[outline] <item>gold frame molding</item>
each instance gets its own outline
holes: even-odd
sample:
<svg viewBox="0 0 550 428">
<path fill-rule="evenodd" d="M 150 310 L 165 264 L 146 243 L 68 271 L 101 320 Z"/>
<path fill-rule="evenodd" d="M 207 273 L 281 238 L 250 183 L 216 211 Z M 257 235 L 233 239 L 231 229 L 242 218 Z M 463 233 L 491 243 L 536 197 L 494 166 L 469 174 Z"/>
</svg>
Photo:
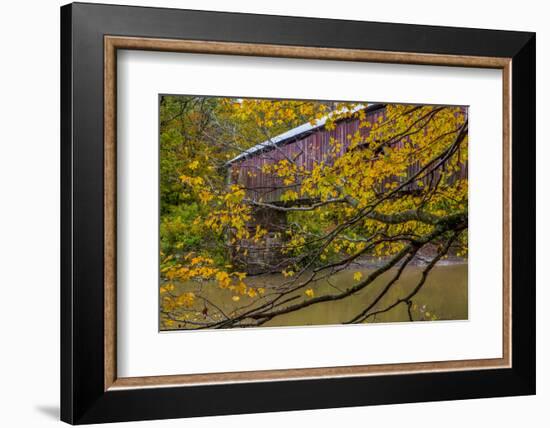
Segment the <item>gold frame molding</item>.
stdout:
<svg viewBox="0 0 550 428">
<path fill-rule="evenodd" d="M 221 42 L 109 36 L 104 36 L 104 390 L 152 387 L 183 386 L 206 384 L 291 380 L 313 378 L 329 378 L 412 373 L 505 368 L 511 367 L 511 272 L 511 185 L 512 181 L 511 158 L 511 58 L 446 55 L 309 47 Z M 431 65 L 502 69 L 503 75 L 503 322 L 502 327 L 503 345 L 502 358 L 412 363 L 273 370 L 121 378 L 117 377 L 116 356 L 116 168 L 116 54 L 118 49 L 272 57 L 368 62 Z"/>
</svg>

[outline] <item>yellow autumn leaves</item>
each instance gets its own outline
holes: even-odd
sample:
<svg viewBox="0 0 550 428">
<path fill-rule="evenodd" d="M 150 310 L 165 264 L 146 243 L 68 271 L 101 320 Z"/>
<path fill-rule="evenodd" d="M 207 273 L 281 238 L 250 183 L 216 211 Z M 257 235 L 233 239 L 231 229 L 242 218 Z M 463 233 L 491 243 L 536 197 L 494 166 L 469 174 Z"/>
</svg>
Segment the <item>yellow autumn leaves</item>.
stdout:
<svg viewBox="0 0 550 428">
<path fill-rule="evenodd" d="M 163 308 L 169 312 L 196 309 L 199 318 L 203 320 L 200 287 L 216 287 L 222 290 L 224 298 L 243 307 L 252 300 L 270 294 L 272 288 L 254 287 L 241 266 L 229 266 L 232 257 L 240 256 L 245 262 L 254 249 L 265 247 L 267 238 L 281 245 L 280 252 L 288 262 L 278 264 L 277 268 L 286 284 L 298 282 L 306 259 L 319 269 L 343 258 L 359 256 L 382 257 L 394 255 L 404 248 L 405 242 L 396 237 L 415 238 L 430 234 L 436 226 L 421 221 L 387 222 L 360 215 L 371 209 L 388 216 L 420 208 L 430 214 L 443 216 L 468 209 L 468 180 L 455 178 L 468 160 L 467 142 L 458 150 L 450 152 L 444 167 L 435 174 L 421 174 L 404 187 L 408 177 L 441 158 L 449 150 L 465 118 L 459 107 L 387 105 L 384 113 L 372 118 L 362 110 L 352 113 L 356 105 L 351 103 L 327 103 L 281 100 L 227 99 L 220 101 L 218 119 L 226 121 L 220 129 L 223 146 L 216 147 L 213 133 L 199 141 L 198 128 L 194 129 L 192 142 L 200 149 L 196 154 L 183 146 L 184 160 L 179 163 L 174 179 L 181 187 L 179 198 L 196 204 L 198 214 L 189 220 L 183 215 L 165 226 L 170 232 L 186 220 L 200 239 L 175 245 L 177 258 L 163 260 L 161 266 Z M 235 176 L 227 177 L 222 165 L 241 151 L 230 149 L 225 144 L 246 149 L 277 134 L 307 122 L 314 123 L 330 111 L 342 111 L 331 116 L 325 123 L 325 130 L 334 130 L 338 120 L 352 117 L 359 121 L 358 129 L 346 135 L 330 133 L 326 158 L 317 159 L 306 166 L 292 158 L 265 157 L 254 170 L 235 171 Z M 280 206 L 288 207 L 310 203 L 318 206 L 308 211 L 285 213 L 287 229 L 272 230 L 264 224 L 255 223 L 255 212 L 250 200 L 252 192 L 239 184 L 238 173 L 252 177 L 272 175 L 281 186 Z M 303 287 L 295 290 L 301 299 L 313 299 L 321 290 Z M 364 272 L 353 272 L 345 277 L 350 286 L 365 280 Z M 467 253 L 467 233 L 456 240 L 461 255 Z M 200 254 L 185 254 L 188 247 Z M 311 257 L 301 258 L 309 250 Z M 261 196 L 253 202 L 262 203 Z M 354 227 L 340 227 L 349 223 Z M 186 233 L 191 227 L 182 228 Z"/>
<path fill-rule="evenodd" d="M 177 296 L 164 296 L 162 300 L 162 306 L 163 310 L 167 312 L 171 312 L 180 307 L 191 307 L 195 301 L 195 294 L 192 292 L 185 292 Z"/>
<path fill-rule="evenodd" d="M 183 257 L 185 264 L 174 262 L 172 257 L 166 257 L 161 262 L 161 275 L 169 281 L 160 286 L 160 292 L 163 297 L 162 302 L 163 309 L 168 312 L 172 312 L 179 307 L 192 307 L 196 300 L 196 295 L 192 292 L 186 292 L 178 293 L 174 281 L 183 284 L 189 281 L 194 281 L 200 283 L 215 281 L 220 289 L 225 289 L 231 292 L 231 297 L 234 302 L 238 302 L 242 296 L 246 296 L 250 298 L 257 298 L 264 295 L 266 291 L 264 287 L 250 287 L 245 282 L 247 275 L 245 272 L 235 271 L 231 272 L 214 266 L 214 261 L 212 258 L 190 253 Z"/>
<path fill-rule="evenodd" d="M 243 122 L 254 122 L 256 126 L 266 129 L 297 126 L 307 121 L 314 121 L 325 115 L 328 109 L 328 105 L 317 102 L 311 102 L 299 100 L 279 100 L 257 99 L 241 99 L 236 102 L 226 101 L 226 109 L 232 116 Z"/>
</svg>

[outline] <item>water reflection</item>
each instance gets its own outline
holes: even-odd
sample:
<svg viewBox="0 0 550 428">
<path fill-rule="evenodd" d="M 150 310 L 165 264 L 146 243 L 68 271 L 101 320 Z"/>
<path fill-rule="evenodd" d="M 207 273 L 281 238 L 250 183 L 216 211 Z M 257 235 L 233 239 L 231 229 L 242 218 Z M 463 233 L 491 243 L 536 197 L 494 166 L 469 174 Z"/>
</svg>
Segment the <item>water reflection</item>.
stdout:
<svg viewBox="0 0 550 428">
<path fill-rule="evenodd" d="M 436 265 L 430 273 L 424 286 L 412 300 L 410 312 L 414 321 L 456 320 L 464 320 L 468 318 L 468 271 L 466 263 Z M 340 324 L 353 318 L 363 310 L 372 302 L 395 273 L 395 268 L 381 276 L 372 284 L 351 296 L 341 300 L 318 303 L 274 318 L 263 325 L 272 327 L 281 326 L 296 326 Z M 253 299 L 243 295 L 238 302 L 232 301 L 230 292 L 221 289 L 214 283 L 204 283 L 200 286 L 194 283 L 177 284 L 177 292 L 198 292 L 217 306 L 225 313 L 230 313 L 236 309 L 252 303 Z M 419 282 L 423 266 L 409 266 L 403 273 L 400 279 L 374 307 L 373 311 L 384 309 L 399 299 L 405 297 Z M 335 288 L 344 290 L 354 283 L 353 275 L 358 269 L 341 272 L 331 278 L 330 282 L 325 280 L 317 281 L 312 287 L 316 296 L 339 293 Z M 391 310 L 369 318 L 366 322 L 401 322 L 410 321 L 406 304 L 400 304 Z M 267 288 L 284 280 L 280 274 L 247 279 L 249 285 Z M 364 276 L 369 273 L 369 269 L 361 269 Z"/>
</svg>

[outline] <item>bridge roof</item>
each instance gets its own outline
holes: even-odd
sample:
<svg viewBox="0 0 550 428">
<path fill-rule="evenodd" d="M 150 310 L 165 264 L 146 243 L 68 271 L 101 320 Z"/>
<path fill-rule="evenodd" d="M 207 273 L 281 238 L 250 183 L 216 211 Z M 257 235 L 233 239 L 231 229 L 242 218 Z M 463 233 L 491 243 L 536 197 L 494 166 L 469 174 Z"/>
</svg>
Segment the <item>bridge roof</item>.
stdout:
<svg viewBox="0 0 550 428">
<path fill-rule="evenodd" d="M 332 112 L 321 118 L 316 120 L 315 124 L 307 122 L 292 129 L 262 142 L 244 151 L 232 159 L 226 162 L 225 166 L 228 166 L 235 162 L 248 158 L 258 153 L 268 151 L 291 140 L 295 140 L 304 135 L 324 126 L 327 120 L 334 114 L 346 113 L 348 109 L 341 110 Z M 371 104 L 359 104 L 350 112 L 353 113 L 363 109 L 373 110 L 378 108 L 384 104 L 379 103 L 375 103 Z"/>
</svg>

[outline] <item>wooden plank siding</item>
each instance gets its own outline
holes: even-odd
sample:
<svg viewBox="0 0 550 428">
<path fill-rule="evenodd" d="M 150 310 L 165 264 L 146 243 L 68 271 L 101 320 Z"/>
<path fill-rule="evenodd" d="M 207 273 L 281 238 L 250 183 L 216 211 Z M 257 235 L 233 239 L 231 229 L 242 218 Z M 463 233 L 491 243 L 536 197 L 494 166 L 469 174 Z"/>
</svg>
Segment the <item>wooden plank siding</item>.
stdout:
<svg viewBox="0 0 550 428">
<path fill-rule="evenodd" d="M 367 127 L 359 128 L 359 119 L 348 119 L 338 121 L 333 130 L 328 130 L 323 126 L 272 146 L 232 162 L 229 166 L 229 182 L 241 185 L 246 189 L 248 199 L 270 203 L 279 203 L 282 195 L 289 190 L 297 190 L 299 183 L 288 186 L 285 186 L 281 178 L 276 177 L 272 174 L 262 172 L 262 167 L 267 164 L 275 164 L 284 159 L 292 160 L 297 167 L 303 167 L 310 172 L 315 166 L 324 160 L 329 166 L 335 159 L 329 155 L 332 148 L 330 141 L 332 137 L 341 144 L 340 155 L 342 155 L 348 150 L 350 143 L 346 136 L 353 135 L 358 130 L 363 137 L 368 137 L 371 129 Z M 373 108 L 366 108 L 366 115 L 369 122 L 374 123 L 380 119 L 384 120 L 386 116 L 385 105 L 380 105 Z M 409 167 L 408 175 L 411 176 L 420 170 L 420 165 L 414 164 Z M 467 178 L 467 165 L 465 162 L 457 178 Z M 407 140 L 402 140 L 395 144 L 395 147 L 402 147 Z M 423 184 L 427 185 L 431 177 L 426 177 Z"/>
</svg>

